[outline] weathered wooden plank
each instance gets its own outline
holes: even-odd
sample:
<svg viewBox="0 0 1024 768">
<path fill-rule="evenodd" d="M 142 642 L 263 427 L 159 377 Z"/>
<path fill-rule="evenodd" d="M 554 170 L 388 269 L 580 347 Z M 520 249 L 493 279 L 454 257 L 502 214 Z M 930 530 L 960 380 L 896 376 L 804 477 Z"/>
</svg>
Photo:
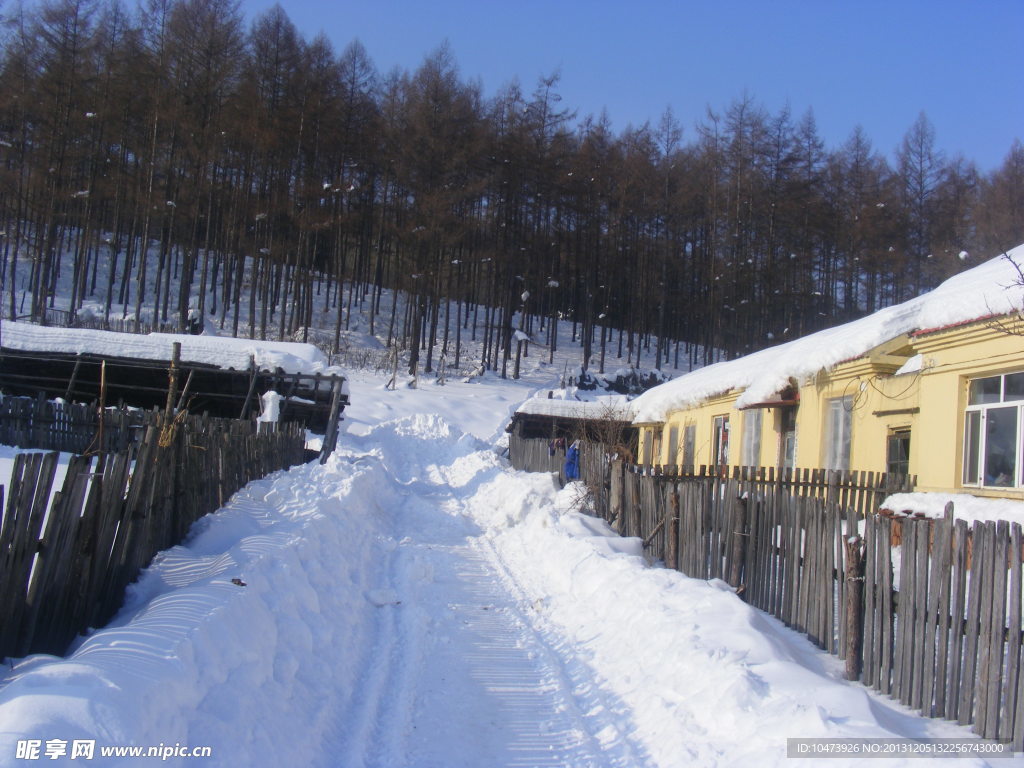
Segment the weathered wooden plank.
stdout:
<svg viewBox="0 0 1024 768">
<path fill-rule="evenodd" d="M 924 646 L 935 641 L 927 635 L 928 615 L 929 560 L 929 539 L 931 531 L 931 523 L 926 520 L 915 521 L 914 526 L 917 530 L 916 541 L 913 604 L 913 634 L 911 638 L 911 685 L 910 706 L 918 710 L 922 709 L 923 691 L 923 681 L 925 674 L 931 675 L 930 667 L 926 672 L 924 666 L 925 657 Z"/>
<path fill-rule="evenodd" d="M 975 721 L 975 693 L 979 643 L 982 588 L 984 581 L 984 565 L 986 557 L 984 547 L 983 523 L 975 521 L 972 527 L 970 561 L 968 574 L 967 617 L 965 628 L 963 669 L 961 674 L 958 713 L 958 724 L 967 725 Z"/>
<path fill-rule="evenodd" d="M 5 586 L 12 598 L 4 617 L 3 634 L 3 655 L 24 655 L 20 651 L 20 637 L 23 623 L 29 610 L 27 599 L 33 561 L 37 551 L 42 524 L 48 506 L 59 454 L 51 452 L 43 454 L 30 454 L 26 464 L 31 474 L 26 476 L 21 495 L 15 533 L 10 545 L 10 575 Z"/>
<path fill-rule="evenodd" d="M 858 680 L 861 673 L 862 645 L 863 588 L 864 578 L 862 539 L 858 536 L 849 536 L 844 539 L 844 553 L 845 557 L 844 572 L 847 583 L 846 598 L 850 603 L 845 613 L 850 624 L 846 629 L 847 643 L 844 656 L 846 676 L 848 680 Z"/>
<path fill-rule="evenodd" d="M 1006 617 L 1006 603 L 1009 533 L 1008 521 L 1000 520 L 987 524 L 990 531 L 990 554 L 992 565 L 990 588 L 990 627 L 988 633 L 988 648 L 986 654 L 986 667 L 982 673 L 986 679 L 985 719 L 979 732 L 985 739 L 995 739 L 999 729 L 1000 704 L 1003 690 L 1003 678 L 1004 646 L 1007 632 Z"/>
<path fill-rule="evenodd" d="M 930 588 L 929 615 L 930 629 L 928 637 L 934 636 L 935 641 L 926 648 L 926 653 L 934 654 L 934 665 L 926 658 L 926 668 L 934 671 L 925 678 L 926 687 L 924 701 L 931 704 L 925 714 L 932 716 L 941 716 L 945 709 L 947 670 L 949 658 L 951 571 L 951 554 L 954 513 L 952 501 L 946 505 L 943 518 L 935 523 L 932 556 L 932 584 Z"/>
<path fill-rule="evenodd" d="M 847 610 L 846 593 L 849 585 L 843 575 L 845 568 L 845 539 L 842 532 L 842 514 L 833 512 L 829 514 L 831 523 L 830 535 L 826 543 L 827 549 L 825 607 L 826 622 L 823 629 L 828 639 L 827 649 L 831 652 L 845 657 L 847 648 Z M 861 614 L 858 618 L 858 631 L 862 632 L 863 614 L 863 568 L 861 567 L 860 582 L 857 586 L 861 593 L 859 602 Z"/>
<path fill-rule="evenodd" d="M 991 687 L 998 682 L 991 677 L 992 667 L 990 663 L 993 643 L 993 596 L 996 534 L 996 524 L 988 520 L 981 527 L 982 547 L 975 562 L 978 568 L 972 567 L 972 579 L 980 575 L 980 608 L 978 634 L 978 656 L 976 672 L 974 723 L 973 730 L 981 735 L 987 729 L 990 719 L 989 705 Z"/>
<path fill-rule="evenodd" d="M 894 643 L 893 628 L 893 575 L 892 552 L 892 520 L 887 517 L 882 519 L 882 526 L 878 536 L 881 570 L 879 582 L 881 597 L 880 615 L 881 627 L 880 665 L 879 690 L 883 693 L 890 694 L 893 690 Z"/>
<path fill-rule="evenodd" d="M 864 585 L 862 667 L 861 681 L 869 687 L 877 687 L 878 631 L 877 615 L 878 603 L 876 592 L 878 567 L 877 558 L 877 539 L 876 535 L 878 526 L 876 515 L 869 515 L 865 522 L 865 558 Z"/>
<path fill-rule="evenodd" d="M 1008 583 L 1007 657 L 1006 676 L 1004 687 L 1005 694 L 999 721 L 997 738 L 1003 741 L 1012 741 L 1015 737 L 1014 724 L 1021 712 L 1024 712 L 1024 703 L 1018 695 L 1022 681 L 1022 632 L 1022 548 L 1024 545 L 1021 524 L 1015 523 L 1010 527 L 1009 544 Z M 1023 735 L 1019 728 L 1016 737 L 1018 742 Z"/>
<path fill-rule="evenodd" d="M 955 520 L 953 531 L 954 538 L 952 560 L 950 611 L 951 626 L 949 646 L 949 663 L 947 677 L 945 719 L 957 720 L 959 716 L 960 696 L 960 683 L 962 678 L 963 654 L 966 626 L 965 618 L 967 587 L 969 530 L 965 520 Z"/>
<path fill-rule="evenodd" d="M 899 567 L 899 590 L 897 598 L 894 643 L 893 695 L 904 703 L 907 690 L 905 679 L 909 674 L 907 654 L 909 646 L 907 635 L 910 631 L 910 612 L 911 600 L 909 595 L 912 588 L 913 570 L 912 566 L 913 560 L 914 528 L 909 521 L 900 521 L 901 536 L 898 551 L 900 560 Z"/>
</svg>

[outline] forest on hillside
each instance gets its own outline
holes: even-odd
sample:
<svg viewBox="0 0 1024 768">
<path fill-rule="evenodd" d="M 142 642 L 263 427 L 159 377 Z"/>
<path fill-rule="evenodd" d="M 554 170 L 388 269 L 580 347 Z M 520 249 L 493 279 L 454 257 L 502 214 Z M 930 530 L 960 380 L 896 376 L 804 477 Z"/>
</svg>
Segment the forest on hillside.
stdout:
<svg viewBox="0 0 1024 768">
<path fill-rule="evenodd" d="M 336 348 L 357 303 L 371 319 L 371 332 L 406 350 L 411 368 L 432 369 L 442 352 L 459 361 L 459 332 L 471 317 L 483 332 L 482 366 L 502 370 L 523 334 L 548 344 L 562 322 L 582 344 L 584 369 L 614 343 L 618 357 L 639 360 L 641 345 L 654 344 L 658 362 L 707 363 L 713 355 L 735 356 L 854 318 L 921 293 L 955 272 L 1024 241 L 1024 146 L 1017 140 L 998 169 L 981 174 L 969 158 L 940 154 L 926 114 L 911 124 L 890 162 L 857 126 L 839 147 L 825 147 L 811 114 L 771 113 L 745 94 L 684 130 L 668 109 L 658 122 L 613 131 L 607 115 L 579 115 L 560 99 L 557 73 L 526 87 L 514 82 L 487 98 L 474 78 L 464 76 L 446 43 L 429 53 L 415 71 L 379 72 L 358 40 L 337 53 L 324 36 L 305 40 L 278 5 L 247 26 L 233 0 L 146 0 L 133 9 L 116 0 L 45 0 L 0 6 L 0 286 L 4 316 L 41 319 L 54 301 L 58 277 L 72 275 L 71 313 L 87 303 L 102 305 L 103 317 L 183 325 L 197 310 L 235 336 L 298 338 L 330 316 Z M 389 288 L 409 298 L 382 311 L 381 294 Z"/>
</svg>

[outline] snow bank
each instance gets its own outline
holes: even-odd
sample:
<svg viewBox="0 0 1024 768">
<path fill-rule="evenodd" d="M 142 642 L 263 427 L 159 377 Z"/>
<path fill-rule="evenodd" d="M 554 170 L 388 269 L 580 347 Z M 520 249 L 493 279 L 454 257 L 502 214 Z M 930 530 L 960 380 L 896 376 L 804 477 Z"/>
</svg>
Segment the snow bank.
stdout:
<svg viewBox="0 0 1024 768">
<path fill-rule="evenodd" d="M 252 357 L 260 370 L 274 371 L 279 368 L 286 373 L 328 373 L 327 357 L 313 344 L 263 341 L 206 335 L 170 334 L 154 333 L 143 335 L 84 329 L 46 327 L 4 320 L 0 332 L 3 347 L 11 350 L 68 353 L 81 353 L 162 361 L 171 360 L 173 342 L 181 343 L 181 361 L 209 365 L 225 369 L 243 370 L 248 368 Z"/>
<path fill-rule="evenodd" d="M 1024 306 L 1024 286 L 1020 285 L 1020 275 L 1010 261 L 1001 256 L 948 279 L 934 290 L 902 304 L 883 309 L 867 317 L 733 360 L 708 366 L 657 387 L 638 397 L 633 403 L 636 423 L 663 422 L 671 411 L 691 407 L 711 397 L 734 390 L 744 390 L 736 401 L 739 407 L 770 400 L 787 386 L 791 378 L 800 381 L 847 360 L 859 357 L 880 344 L 904 334 L 950 326 L 1013 311 Z M 1024 263 L 1024 244 L 1007 253 L 1017 263 Z"/>
<path fill-rule="evenodd" d="M 1024 524 L 1024 502 L 1006 499 L 978 497 L 968 494 L 920 492 L 895 494 L 886 498 L 880 507 L 898 514 L 921 515 L 931 518 L 943 518 L 946 503 L 952 502 L 954 506 L 954 518 L 970 521 L 993 521 L 1004 520 Z"/>
<path fill-rule="evenodd" d="M 373 627 L 375 607 L 358 581 L 381 551 L 376 528 L 386 516 L 379 508 L 381 469 L 367 466 L 324 468 L 309 465 L 253 483 L 217 514 L 201 519 L 188 542 L 163 553 L 129 590 L 125 607 L 110 625 L 86 638 L 64 662 L 38 655 L 18 662 L 0 694 L 0 755 L 13 756 L 17 738 L 93 739 L 100 745 L 214 745 L 214 763 L 220 765 L 314 765 L 323 751 L 322 741 L 341 715 L 338 692 L 351 692 L 358 686 L 359 662 L 343 649 L 365 646 L 362 637 Z M 341 512 L 359 507 L 358 525 L 344 525 Z M 125 757 L 124 765 L 148 764 L 146 760 Z"/>
<path fill-rule="evenodd" d="M 568 645 L 622 703 L 615 727 L 639 741 L 650 755 L 652 764 L 663 766 L 778 765 L 785 763 L 786 738 L 911 737 L 917 738 L 964 737 L 965 732 L 943 722 L 919 719 L 860 685 L 843 681 L 841 663 L 770 617 L 743 603 L 725 582 L 690 579 L 674 571 L 648 567 L 640 555 L 641 541 L 617 538 L 602 521 L 571 511 L 578 498 L 577 485 L 556 493 L 547 475 L 503 475 L 484 485 L 469 505 L 470 514 L 481 523 L 510 579 L 557 642 Z M 835 765 L 853 765 L 855 761 L 838 760 Z"/>
</svg>

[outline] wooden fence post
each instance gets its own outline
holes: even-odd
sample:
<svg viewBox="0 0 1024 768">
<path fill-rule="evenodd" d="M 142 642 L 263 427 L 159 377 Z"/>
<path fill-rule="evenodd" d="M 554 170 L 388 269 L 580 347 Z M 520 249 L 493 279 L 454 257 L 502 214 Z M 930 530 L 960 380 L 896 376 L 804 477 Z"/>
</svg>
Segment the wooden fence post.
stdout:
<svg viewBox="0 0 1024 768">
<path fill-rule="evenodd" d="M 611 461 L 609 517 L 608 522 L 619 533 L 623 533 L 623 518 L 622 514 L 623 504 L 623 478 L 624 466 L 621 460 Z"/>
<path fill-rule="evenodd" d="M 673 476 L 671 483 L 670 496 L 669 495 L 670 507 L 669 518 L 666 533 L 665 566 L 675 570 L 679 570 L 678 542 L 679 536 L 680 510 L 680 503 L 678 477 Z"/>
<path fill-rule="evenodd" d="M 181 350 L 181 342 L 173 342 L 172 349 L 172 353 L 169 370 L 169 382 L 167 398 L 165 409 L 165 415 L 168 420 L 174 416 L 174 409 L 177 401 L 178 377 L 179 373 Z"/>
<path fill-rule="evenodd" d="M 734 527 L 732 539 L 730 571 L 728 577 L 729 584 L 735 588 L 738 594 L 743 592 L 741 581 L 743 577 L 743 566 L 745 559 L 745 550 L 747 541 L 746 526 L 748 497 L 739 496 L 734 507 L 735 512 L 734 519 Z"/>
<path fill-rule="evenodd" d="M 863 596 L 864 576 L 864 552 L 860 535 L 847 536 L 844 542 L 846 561 L 845 565 L 846 593 L 846 649 L 845 672 L 847 680 L 857 680 L 860 675 L 864 602 Z"/>
</svg>

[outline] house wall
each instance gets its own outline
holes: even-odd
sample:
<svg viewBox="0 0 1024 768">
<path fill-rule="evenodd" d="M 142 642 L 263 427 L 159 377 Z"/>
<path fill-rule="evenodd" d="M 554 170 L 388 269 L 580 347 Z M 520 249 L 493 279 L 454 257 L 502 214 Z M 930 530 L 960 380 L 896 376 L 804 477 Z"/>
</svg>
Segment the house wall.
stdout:
<svg viewBox="0 0 1024 768">
<path fill-rule="evenodd" d="M 729 425 L 729 466 L 742 465 L 743 447 L 747 425 L 745 417 L 746 411 L 737 409 L 736 403 L 741 391 L 734 391 L 711 399 L 689 409 L 673 412 L 664 424 L 648 425 L 644 429 L 660 433 L 660 448 L 652 462 L 646 455 L 642 455 L 643 462 L 668 466 L 680 465 L 682 461 L 686 426 L 692 425 L 694 429 L 694 446 L 693 466 L 715 465 L 714 448 L 716 417 L 727 416 Z M 780 408 L 761 409 L 760 448 L 756 465 L 774 465 L 778 463 L 780 450 L 779 431 Z M 677 449 L 675 457 L 669 455 L 671 431 L 674 427 L 677 431 Z"/>
<path fill-rule="evenodd" d="M 849 397 L 849 468 L 884 472 L 887 468 L 887 442 L 891 430 L 907 428 L 916 429 L 919 390 L 918 374 L 892 375 L 901 360 L 861 358 L 799 383 L 799 405 L 796 409 L 796 445 L 794 467 L 826 467 L 828 454 L 828 416 L 831 399 Z M 687 409 L 673 412 L 663 424 L 642 427 L 656 437 L 649 442 L 642 439 L 640 445 L 655 448 L 653 460 L 641 452 L 641 462 L 665 465 L 677 465 L 681 458 L 669 456 L 670 431 L 676 427 L 680 454 L 685 426 L 692 424 L 695 428 L 695 466 L 714 464 L 713 445 L 716 416 L 728 416 L 730 427 L 729 466 L 741 466 L 746 412 L 735 407 L 740 391 L 736 390 Z M 761 407 L 760 449 L 757 464 L 763 466 L 782 466 L 784 448 L 781 438 L 783 414 L 790 406 Z"/>
<path fill-rule="evenodd" d="M 996 488 L 963 484 L 965 411 L 971 379 L 1024 372 L 1024 321 L 1012 327 L 981 321 L 967 325 L 885 343 L 867 355 L 795 384 L 799 392 L 796 426 L 795 467 L 828 467 L 829 410 L 832 399 L 849 398 L 849 469 L 879 472 L 888 472 L 890 437 L 909 429 L 910 441 L 908 472 L 918 477 L 918 490 L 965 493 L 983 496 L 1024 499 L 1024 487 Z M 736 408 L 738 389 L 687 409 L 673 412 L 664 424 L 646 425 L 654 455 L 641 453 L 641 462 L 672 466 L 681 459 L 668 456 L 670 429 L 677 428 L 679 455 L 682 450 L 685 425 L 695 426 L 695 466 L 715 464 L 712 449 L 714 416 L 728 415 L 730 424 L 729 466 L 740 466 L 745 412 Z M 781 467 L 780 434 L 782 407 L 762 408 L 760 465 Z M 911 354 L 921 354 L 921 369 L 898 375 L 894 373 Z M 1016 440 L 1024 444 L 1024 410 Z"/>
<path fill-rule="evenodd" d="M 1024 371 L 1024 338 L 985 321 L 947 330 L 920 335 L 914 339 L 914 347 L 923 357 L 923 369 L 921 377 L 921 412 L 928 415 L 920 421 L 917 434 L 919 451 L 913 452 L 920 491 L 968 492 L 975 495 L 1024 499 L 1024 489 L 991 489 L 963 485 L 963 474 L 965 409 L 968 401 L 968 387 L 971 379 Z"/>
<path fill-rule="evenodd" d="M 911 460 L 914 455 L 914 432 L 917 428 L 920 388 L 917 374 L 893 375 L 895 368 L 892 363 L 879 364 L 865 357 L 820 374 L 800 387 L 800 404 L 797 420 L 797 467 L 827 467 L 829 428 L 828 410 L 832 399 L 848 398 L 850 410 L 849 470 L 887 472 L 887 447 L 889 435 L 895 430 L 911 428 Z"/>
</svg>

